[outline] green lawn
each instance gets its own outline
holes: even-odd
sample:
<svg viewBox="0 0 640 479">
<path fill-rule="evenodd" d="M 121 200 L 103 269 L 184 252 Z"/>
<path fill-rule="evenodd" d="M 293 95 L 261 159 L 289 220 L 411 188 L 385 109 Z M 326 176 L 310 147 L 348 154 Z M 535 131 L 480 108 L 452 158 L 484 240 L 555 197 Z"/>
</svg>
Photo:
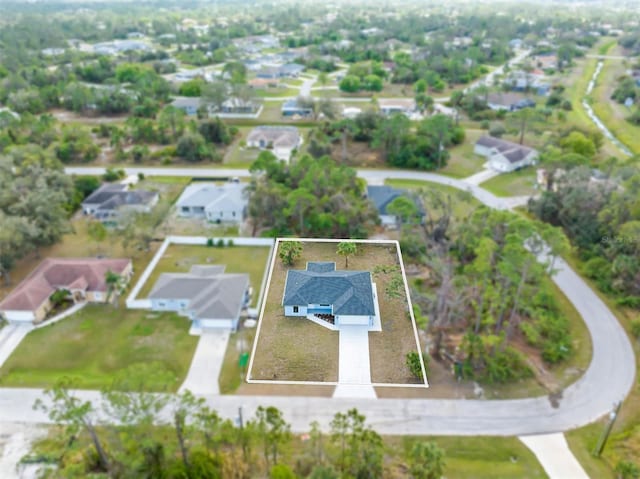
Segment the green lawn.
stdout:
<svg viewBox="0 0 640 479">
<path fill-rule="evenodd" d="M 591 95 L 592 101 L 592 108 L 596 114 L 615 137 L 625 145 L 633 152 L 640 152 L 640 127 L 633 125 L 625 119 L 633 112 L 610 98 L 617 85 L 617 78 L 625 74 L 627 67 L 619 60 L 605 60 L 603 66 L 602 70 Z"/>
<path fill-rule="evenodd" d="M 444 477 L 450 478 L 487 479 L 531 479 L 548 477 L 532 452 L 515 437 L 468 437 L 437 436 L 433 437 L 401 437 L 396 438 L 386 437 L 386 442 L 399 455 L 409 450 L 416 441 L 433 441 L 441 448 L 445 450 L 445 464 Z"/>
<path fill-rule="evenodd" d="M 215 247 L 171 244 L 167 249 L 137 297 L 143 298 L 147 296 L 161 273 L 166 272 L 187 272 L 193 264 L 221 264 L 226 265 L 225 272 L 230 273 L 247 273 L 250 277 L 250 283 L 254 290 L 252 301 L 255 306 L 257 302 L 269 256 L 270 247 L 226 246 L 221 248 Z"/>
<path fill-rule="evenodd" d="M 254 92 L 256 96 L 261 98 L 270 97 L 296 97 L 300 90 L 293 88 L 286 87 L 288 88 L 275 88 L 255 89 Z"/>
<path fill-rule="evenodd" d="M 89 389 L 109 388 L 115 379 L 129 368 L 138 367 L 152 367 L 153 375 L 148 373 L 145 388 L 152 391 L 175 391 L 184 380 L 197 344 L 198 338 L 188 334 L 190 324 L 187 319 L 172 313 L 155 313 L 147 311 L 119 309 L 104 305 L 88 305 L 81 311 L 59 322 L 30 332 L 0 370 L 0 385 L 4 387 L 50 387 L 65 376 L 76 380 L 78 388 Z"/>
<path fill-rule="evenodd" d="M 502 197 L 529 195 L 536 192 L 535 186 L 536 178 L 535 168 L 528 167 L 521 170 L 509 173 L 503 173 L 479 185 L 497 196 Z"/>
<path fill-rule="evenodd" d="M 241 329 L 237 332 L 231 334 L 227 346 L 224 359 L 218 380 L 221 394 L 231 394 L 235 392 L 241 384 L 246 375 L 246 371 L 240 367 L 239 362 L 240 355 L 244 352 L 250 353 L 253 342 L 255 336 L 256 328 L 249 329 Z"/>
<path fill-rule="evenodd" d="M 488 160 L 473 153 L 476 141 L 486 132 L 479 130 L 467 129 L 465 133 L 466 137 L 464 143 L 449 150 L 450 157 L 445 167 L 437 172 L 455 178 L 465 178 L 479 172 L 484 164 Z"/>
</svg>

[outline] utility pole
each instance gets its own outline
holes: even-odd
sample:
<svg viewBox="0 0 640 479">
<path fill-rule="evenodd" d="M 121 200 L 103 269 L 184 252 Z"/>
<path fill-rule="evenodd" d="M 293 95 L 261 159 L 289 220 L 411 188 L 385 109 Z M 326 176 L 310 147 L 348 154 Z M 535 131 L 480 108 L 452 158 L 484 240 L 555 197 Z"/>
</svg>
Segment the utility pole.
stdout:
<svg viewBox="0 0 640 479">
<path fill-rule="evenodd" d="M 609 416 L 609 422 L 606 427 L 601 436 L 596 447 L 593 452 L 594 457 L 600 457 L 602 452 L 603 451 L 621 407 L 622 402 L 618 400 L 618 402 L 614 404 L 614 408 L 611 412 Z"/>
</svg>

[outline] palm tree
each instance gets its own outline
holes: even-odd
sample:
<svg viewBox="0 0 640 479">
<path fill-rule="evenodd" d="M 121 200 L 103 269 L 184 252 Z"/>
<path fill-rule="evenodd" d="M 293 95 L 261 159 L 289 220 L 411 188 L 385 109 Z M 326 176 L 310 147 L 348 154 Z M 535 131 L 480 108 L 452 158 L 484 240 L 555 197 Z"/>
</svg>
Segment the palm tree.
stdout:
<svg viewBox="0 0 640 479">
<path fill-rule="evenodd" d="M 107 287 L 107 297 L 106 302 L 109 303 L 111 299 L 113 294 L 118 288 L 121 283 L 122 277 L 116 273 L 109 270 L 105 274 L 105 280 Z"/>
<path fill-rule="evenodd" d="M 348 267 L 348 257 L 356 254 L 357 250 L 357 245 L 353 242 L 348 241 L 344 242 L 340 242 L 337 247 L 337 254 L 345 257 L 345 269 L 349 268 Z"/>
</svg>

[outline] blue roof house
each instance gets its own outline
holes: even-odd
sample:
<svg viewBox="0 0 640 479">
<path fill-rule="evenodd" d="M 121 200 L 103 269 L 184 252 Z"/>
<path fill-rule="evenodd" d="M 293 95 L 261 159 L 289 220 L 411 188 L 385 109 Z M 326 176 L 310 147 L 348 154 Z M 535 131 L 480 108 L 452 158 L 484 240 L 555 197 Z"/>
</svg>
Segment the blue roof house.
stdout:
<svg viewBox="0 0 640 479">
<path fill-rule="evenodd" d="M 308 262 L 305 270 L 288 270 L 282 304 L 284 308 L 284 315 L 288 317 L 304 317 L 322 325 L 330 324 L 329 329 L 337 330 L 341 326 L 361 326 L 374 327 L 378 314 L 377 309 L 377 298 L 370 271 L 360 271 L 337 270 L 334 262 Z"/>
</svg>

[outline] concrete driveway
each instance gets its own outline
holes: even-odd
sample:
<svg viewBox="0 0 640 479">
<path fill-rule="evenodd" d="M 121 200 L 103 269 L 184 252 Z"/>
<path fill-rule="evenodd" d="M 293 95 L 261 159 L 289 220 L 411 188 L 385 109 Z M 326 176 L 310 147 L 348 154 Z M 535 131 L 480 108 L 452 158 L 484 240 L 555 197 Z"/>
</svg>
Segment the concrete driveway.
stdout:
<svg viewBox="0 0 640 479">
<path fill-rule="evenodd" d="M 0 367 L 5 362 L 22 340 L 34 327 L 29 323 L 27 324 L 13 323 L 7 325 L 0 330 Z"/>
<path fill-rule="evenodd" d="M 368 338 L 369 326 L 340 326 L 339 339 L 339 378 L 337 382 L 345 384 L 371 384 L 369 346 L 369 340 Z"/>
<path fill-rule="evenodd" d="M 219 390 L 218 379 L 221 369 L 230 334 L 228 330 L 206 329 L 202 332 L 186 378 L 178 391 L 190 390 L 193 394 L 210 395 L 219 395 Z"/>
</svg>

